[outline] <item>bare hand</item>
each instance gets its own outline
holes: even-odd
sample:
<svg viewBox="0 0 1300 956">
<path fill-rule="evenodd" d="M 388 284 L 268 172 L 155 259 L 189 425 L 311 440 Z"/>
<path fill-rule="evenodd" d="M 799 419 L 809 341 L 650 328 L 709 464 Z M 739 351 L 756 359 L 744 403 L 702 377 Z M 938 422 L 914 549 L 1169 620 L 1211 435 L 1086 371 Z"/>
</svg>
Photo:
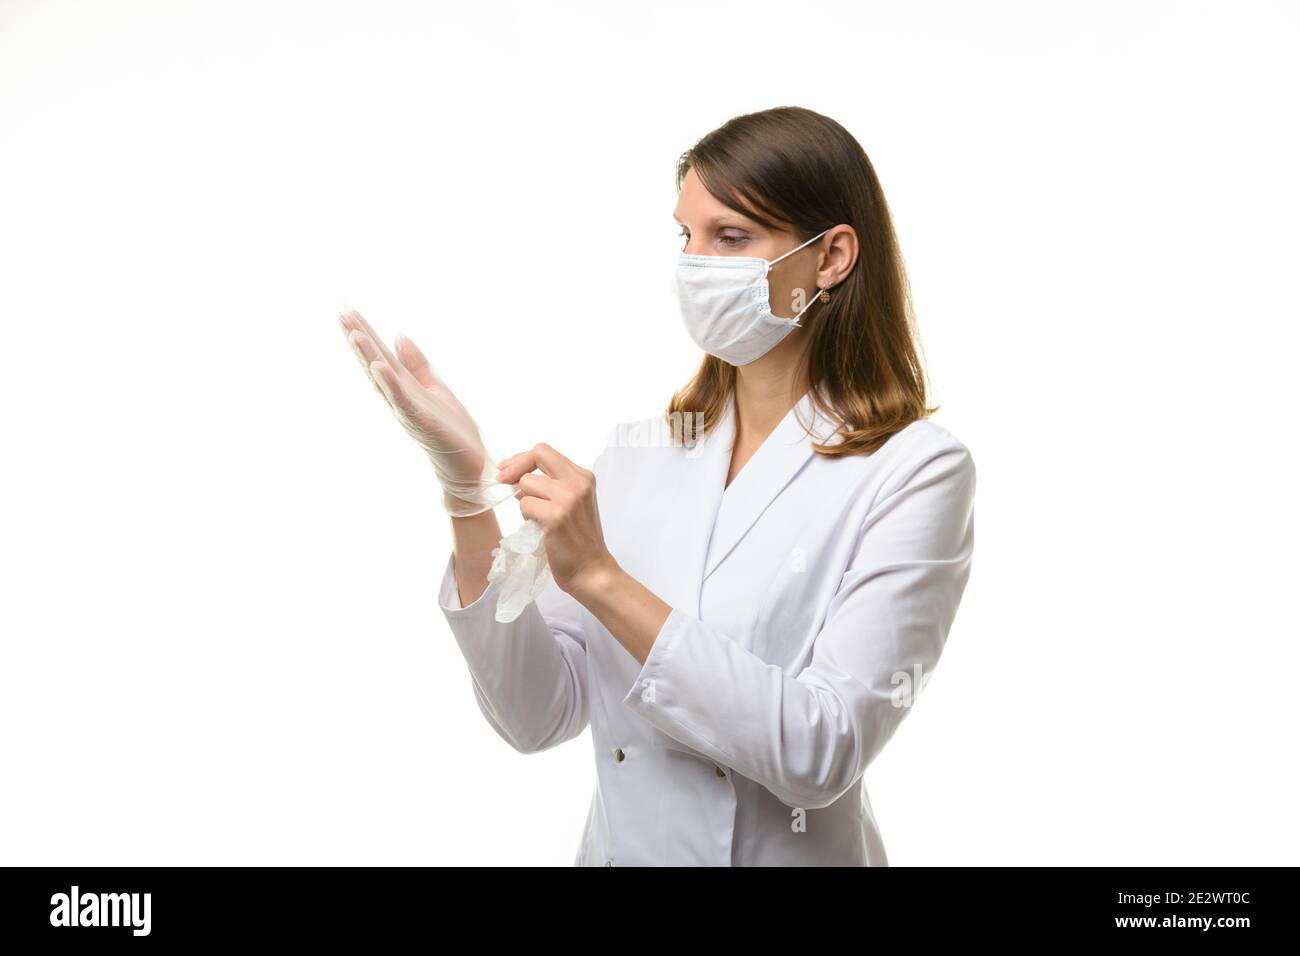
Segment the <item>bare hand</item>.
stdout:
<svg viewBox="0 0 1300 956">
<path fill-rule="evenodd" d="M 545 533 L 545 548 L 552 575 L 560 589 L 571 594 L 589 587 L 603 575 L 617 567 L 605 544 L 597 506 L 595 477 L 592 472 L 577 465 L 547 444 L 543 443 L 502 461 L 496 481 L 517 485 L 521 513 L 539 524 Z"/>
</svg>

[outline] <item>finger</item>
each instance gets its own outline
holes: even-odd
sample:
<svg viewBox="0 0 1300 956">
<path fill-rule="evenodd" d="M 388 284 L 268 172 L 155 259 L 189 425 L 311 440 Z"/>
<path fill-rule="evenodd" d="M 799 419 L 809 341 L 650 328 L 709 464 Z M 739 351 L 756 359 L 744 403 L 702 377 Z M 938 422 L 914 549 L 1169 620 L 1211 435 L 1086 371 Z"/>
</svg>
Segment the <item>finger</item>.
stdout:
<svg viewBox="0 0 1300 956">
<path fill-rule="evenodd" d="M 525 474 L 533 470 L 530 452 L 524 452 L 509 457 L 498 464 L 499 470 L 495 480 L 502 483 L 514 484 Z"/>
<path fill-rule="evenodd" d="M 415 417 L 415 408 L 404 388 L 404 384 L 394 370 L 383 361 L 371 362 L 368 368 L 381 391 L 395 410 L 409 417 Z"/>
<path fill-rule="evenodd" d="M 382 360 L 382 355 L 377 346 L 370 337 L 360 330 L 353 330 L 349 333 L 348 340 L 354 352 L 363 365 L 369 366 L 373 362 Z"/>
<path fill-rule="evenodd" d="M 470 423 L 474 420 L 466 408 L 433 368 L 416 344 L 404 334 L 399 332 L 395 339 L 395 347 L 399 358 L 407 372 L 425 389 L 435 392 L 440 400 Z"/>
<path fill-rule="evenodd" d="M 379 354 L 377 349 L 368 337 L 364 333 L 357 330 L 348 330 L 348 342 L 375 390 L 382 397 L 386 397 L 379 385 L 370 367 L 371 362 L 379 359 Z"/>
<path fill-rule="evenodd" d="M 392 368 L 399 377 L 410 375 L 409 371 L 399 361 L 364 317 L 354 310 L 350 310 L 341 314 L 340 321 L 345 328 L 362 332 L 366 336 L 373 342 L 380 358 Z"/>
<path fill-rule="evenodd" d="M 446 388 L 444 384 L 431 367 L 426 357 L 414 342 L 403 334 L 399 332 L 395 338 L 394 343 L 396 354 L 399 360 L 411 373 L 420 384 L 427 388 Z"/>
<path fill-rule="evenodd" d="M 538 473 L 529 473 L 520 477 L 516 485 L 520 491 L 516 493 L 541 498 L 553 502 L 563 496 L 563 486 L 554 479 Z"/>
<path fill-rule="evenodd" d="M 377 361 L 385 361 L 379 347 L 369 335 L 360 329 L 349 329 L 347 336 L 349 344 L 362 366 L 368 370 L 371 363 Z"/>
<path fill-rule="evenodd" d="M 534 454 L 530 451 L 519 453 L 505 460 L 496 477 L 497 482 L 509 484 L 517 483 L 524 475 L 535 470 L 536 466 L 536 460 Z"/>
<path fill-rule="evenodd" d="M 575 463 L 547 444 L 541 442 L 532 449 L 536 463 L 535 467 L 554 478 L 561 479 L 570 477 L 577 473 L 578 469 Z"/>
<path fill-rule="evenodd" d="M 536 469 L 553 478 L 563 479 L 576 473 L 577 467 L 574 463 L 545 443 L 540 443 L 527 451 L 518 454 L 508 459 L 498 480 L 508 483 L 515 483 L 523 475 Z"/>
<path fill-rule="evenodd" d="M 526 519 L 532 519 L 545 530 L 549 530 L 554 510 L 554 506 L 546 500 L 532 496 L 525 495 L 519 499 L 520 514 Z"/>
</svg>

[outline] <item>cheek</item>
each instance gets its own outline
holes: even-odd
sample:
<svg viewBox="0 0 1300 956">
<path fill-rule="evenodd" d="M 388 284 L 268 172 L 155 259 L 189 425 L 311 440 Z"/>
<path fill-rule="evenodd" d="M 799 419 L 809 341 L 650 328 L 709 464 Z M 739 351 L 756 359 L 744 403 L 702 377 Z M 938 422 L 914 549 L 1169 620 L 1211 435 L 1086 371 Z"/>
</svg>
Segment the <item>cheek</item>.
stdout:
<svg viewBox="0 0 1300 956">
<path fill-rule="evenodd" d="M 811 283 L 805 284 L 806 279 L 796 278 L 792 279 L 787 277 L 782 279 L 769 279 L 769 303 L 773 313 L 780 317 L 791 317 L 804 308 L 814 292 Z"/>
</svg>

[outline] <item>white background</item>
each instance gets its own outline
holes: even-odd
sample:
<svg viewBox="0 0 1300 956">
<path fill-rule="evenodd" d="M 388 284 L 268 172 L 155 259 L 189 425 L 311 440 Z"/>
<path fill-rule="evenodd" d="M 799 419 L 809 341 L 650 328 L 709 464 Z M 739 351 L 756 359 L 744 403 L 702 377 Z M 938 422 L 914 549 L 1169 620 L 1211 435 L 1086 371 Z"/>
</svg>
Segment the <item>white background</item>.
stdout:
<svg viewBox="0 0 1300 956">
<path fill-rule="evenodd" d="M 612 424 L 656 414 L 698 362 L 669 294 L 676 156 L 731 115 L 781 105 L 803 105 L 838 119 L 868 150 L 897 221 L 941 422 L 971 448 L 979 471 L 975 568 L 928 695 L 867 774 L 891 864 L 1296 864 L 1297 856 L 1294 377 L 1300 209 L 1295 5 L 1280 3 L 769 3 L 609 4 L 175 3 L 0 0 L 0 306 L 3 310 L 0 750 L 0 864 L 570 864 L 595 776 L 589 736 L 538 756 L 518 756 L 484 721 L 433 590 L 449 553 L 449 530 L 428 465 L 366 380 L 334 320 L 339 307 L 358 307 L 389 340 L 401 329 L 421 344 L 503 456 L 543 440 L 589 464 Z M 513 502 L 499 511 L 507 531 L 520 522 Z"/>
</svg>

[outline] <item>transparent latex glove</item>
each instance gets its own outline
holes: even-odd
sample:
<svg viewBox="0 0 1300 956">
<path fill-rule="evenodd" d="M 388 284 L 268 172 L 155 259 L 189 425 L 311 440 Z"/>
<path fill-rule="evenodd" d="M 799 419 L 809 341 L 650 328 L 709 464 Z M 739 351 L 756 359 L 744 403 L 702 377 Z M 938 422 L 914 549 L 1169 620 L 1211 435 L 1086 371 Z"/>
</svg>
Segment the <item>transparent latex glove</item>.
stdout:
<svg viewBox="0 0 1300 956">
<path fill-rule="evenodd" d="M 502 538 L 499 545 L 492 553 L 494 559 L 486 578 L 490 582 L 501 580 L 495 617 L 498 622 L 509 623 L 515 620 L 529 603 L 536 599 L 551 577 L 545 546 L 545 535 L 540 525 L 529 519 L 515 532 Z"/>
<path fill-rule="evenodd" d="M 395 355 L 360 314 L 349 310 L 338 317 L 343 331 L 376 390 L 385 398 L 394 416 L 428 455 L 443 490 L 444 505 L 449 515 L 460 517 L 482 513 L 513 496 L 516 487 L 495 482 L 496 468 L 473 418 L 433 370 L 414 342 L 399 333 L 394 343 Z"/>
</svg>

